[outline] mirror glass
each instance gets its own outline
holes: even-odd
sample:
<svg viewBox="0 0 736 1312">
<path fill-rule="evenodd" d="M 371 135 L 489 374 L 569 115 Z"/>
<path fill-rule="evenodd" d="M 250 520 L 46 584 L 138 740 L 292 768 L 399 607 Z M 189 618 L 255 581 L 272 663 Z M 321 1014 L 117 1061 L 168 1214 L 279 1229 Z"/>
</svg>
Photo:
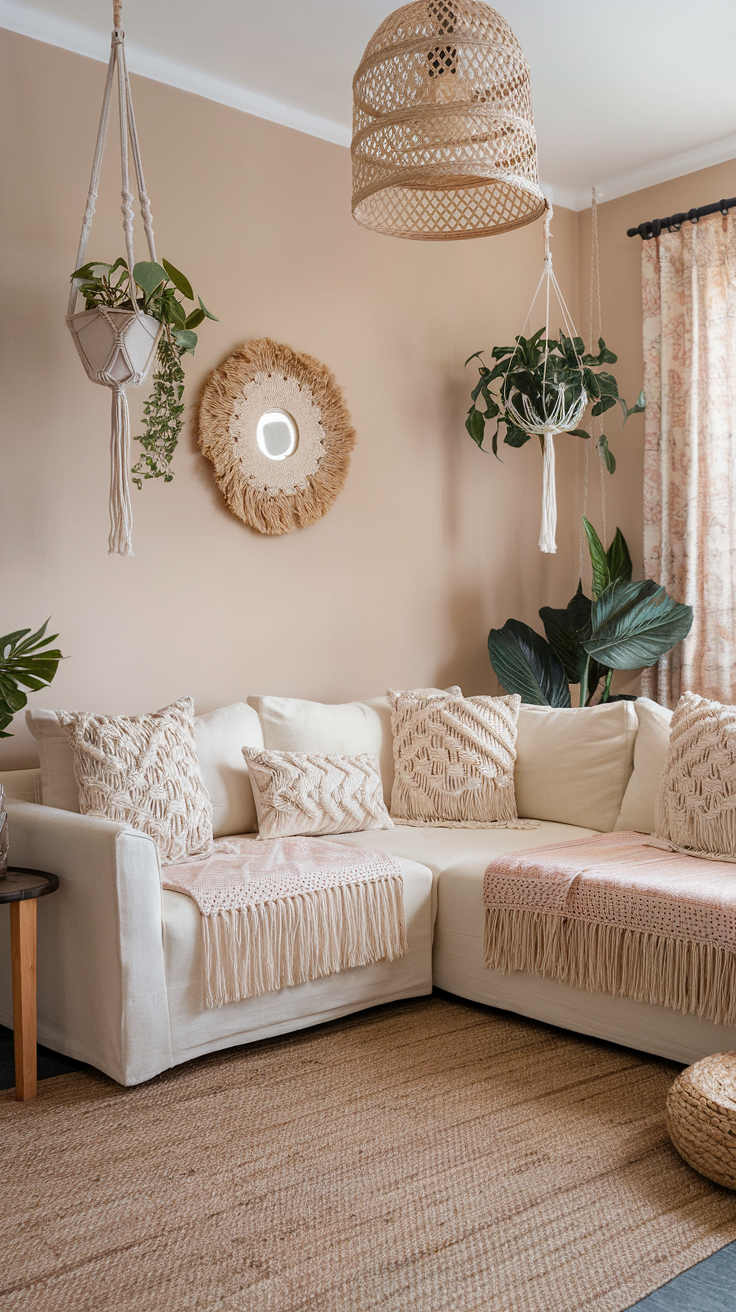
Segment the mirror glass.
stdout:
<svg viewBox="0 0 736 1312">
<path fill-rule="evenodd" d="M 257 440 L 259 448 L 270 460 L 282 460 L 293 454 L 298 442 L 298 431 L 294 419 L 286 411 L 271 408 L 262 414 L 257 425 Z"/>
</svg>

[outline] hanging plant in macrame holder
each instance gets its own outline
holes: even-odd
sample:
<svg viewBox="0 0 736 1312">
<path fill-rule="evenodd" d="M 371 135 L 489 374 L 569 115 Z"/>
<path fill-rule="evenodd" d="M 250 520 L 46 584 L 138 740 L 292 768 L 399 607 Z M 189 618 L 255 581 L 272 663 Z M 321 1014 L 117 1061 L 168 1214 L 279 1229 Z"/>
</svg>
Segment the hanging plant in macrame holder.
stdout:
<svg viewBox="0 0 736 1312">
<path fill-rule="evenodd" d="M 216 479 L 230 510 L 249 526 L 264 534 L 282 534 L 315 523 L 329 510 L 344 485 L 355 435 L 341 389 L 329 369 L 308 355 L 264 338 L 246 343 L 213 372 L 204 389 L 200 407 L 198 444 L 213 465 Z"/>
<path fill-rule="evenodd" d="M 538 546 L 544 553 L 556 553 L 556 525 L 557 521 L 554 436 L 565 432 L 589 441 L 590 434 L 579 426 L 588 405 L 592 401 L 592 416 L 599 416 L 619 403 L 626 418 L 644 409 L 643 394 L 630 409 L 619 394 L 616 379 L 601 368 L 618 360 L 600 338 L 598 355 L 586 354 L 583 342 L 576 331 L 554 273 L 550 245 L 550 227 L 553 211 L 549 205 L 545 218 L 545 263 L 523 330 L 512 347 L 495 347 L 491 353 L 495 363 L 492 368 L 481 362 L 465 426 L 476 444 L 483 450 L 486 422 L 495 419 L 498 423 L 492 438 L 492 454 L 497 455 L 499 427 L 505 427 L 504 443 L 518 448 L 537 435 L 543 454 L 542 519 Z M 524 335 L 541 290 L 545 291 L 545 324 L 528 340 Z M 550 337 L 550 295 L 555 295 L 562 324 L 558 340 Z M 609 474 L 614 472 L 616 464 L 605 434 L 598 435 L 597 444 Z M 482 352 L 477 352 L 467 360 L 482 359 Z"/>
<path fill-rule="evenodd" d="M 140 385 L 149 374 L 162 326 L 155 318 L 142 312 L 134 300 L 132 309 L 117 309 L 100 306 L 74 313 L 81 279 L 75 279 L 72 284 L 66 321 L 88 376 L 91 381 L 112 389 L 110 516 L 109 554 L 132 555 L 132 514 L 129 489 L 130 429 L 126 387 Z M 107 135 L 114 78 L 117 72 L 120 127 L 123 224 L 128 270 L 134 269 L 133 235 L 134 212 L 129 180 L 129 151 L 133 157 L 140 208 L 151 261 L 157 261 L 150 205 L 146 192 L 126 61 L 124 32 L 120 28 L 121 0 L 115 0 L 111 51 L 92 173 L 75 268 L 80 269 L 84 263 L 92 220 L 95 212 L 101 167 Z"/>
</svg>

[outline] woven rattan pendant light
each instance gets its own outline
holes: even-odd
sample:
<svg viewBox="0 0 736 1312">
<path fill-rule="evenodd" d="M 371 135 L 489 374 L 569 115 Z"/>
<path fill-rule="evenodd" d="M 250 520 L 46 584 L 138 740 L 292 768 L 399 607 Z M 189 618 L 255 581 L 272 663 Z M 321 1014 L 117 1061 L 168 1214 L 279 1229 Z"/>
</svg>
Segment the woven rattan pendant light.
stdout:
<svg viewBox="0 0 736 1312">
<path fill-rule="evenodd" d="M 415 0 L 390 14 L 370 41 L 354 79 L 353 186 L 352 212 L 359 224 L 388 235 L 421 240 L 448 240 L 506 232 L 537 219 L 546 205 L 539 184 L 528 62 L 505 18 L 480 0 Z"/>
</svg>

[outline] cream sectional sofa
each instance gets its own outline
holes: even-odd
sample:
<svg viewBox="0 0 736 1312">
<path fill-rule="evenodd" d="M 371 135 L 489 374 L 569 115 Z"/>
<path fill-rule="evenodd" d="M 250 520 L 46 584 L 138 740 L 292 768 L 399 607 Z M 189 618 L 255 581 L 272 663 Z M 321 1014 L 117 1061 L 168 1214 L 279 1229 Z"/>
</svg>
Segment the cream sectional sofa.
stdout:
<svg viewBox="0 0 736 1312">
<path fill-rule="evenodd" d="M 711 1052 L 736 1048 L 736 1030 L 661 1007 L 585 991 L 521 971 L 507 976 L 483 967 L 483 873 L 494 855 L 612 829 L 652 830 L 654 804 L 668 739 L 669 711 L 642 699 L 589 709 L 553 710 L 523 706 L 520 713 L 515 781 L 519 814 L 540 823 L 529 829 L 458 829 L 405 826 L 330 837 L 347 845 L 379 848 L 395 856 L 402 870 L 409 950 L 402 960 L 349 970 L 328 978 L 208 1011 L 203 1002 L 199 913 L 190 898 L 162 889 L 157 848 L 152 839 L 124 825 L 79 814 L 69 748 L 52 712 L 33 712 L 32 727 L 39 740 L 40 769 L 0 774 L 8 795 L 12 863 L 55 871 L 60 877 L 59 890 L 39 905 L 38 1028 L 40 1042 L 96 1066 L 122 1084 L 136 1084 L 173 1065 L 206 1053 L 313 1025 L 377 1004 L 430 993 L 434 985 L 462 997 L 687 1063 Z M 255 830 L 255 810 L 241 747 L 262 746 L 292 751 L 376 752 L 388 801 L 394 774 L 387 698 L 338 706 L 276 698 L 254 698 L 197 718 L 195 728 L 201 771 L 213 802 L 216 837 Z M 0 1022 L 12 1024 L 7 907 L 1 907 Z"/>
</svg>

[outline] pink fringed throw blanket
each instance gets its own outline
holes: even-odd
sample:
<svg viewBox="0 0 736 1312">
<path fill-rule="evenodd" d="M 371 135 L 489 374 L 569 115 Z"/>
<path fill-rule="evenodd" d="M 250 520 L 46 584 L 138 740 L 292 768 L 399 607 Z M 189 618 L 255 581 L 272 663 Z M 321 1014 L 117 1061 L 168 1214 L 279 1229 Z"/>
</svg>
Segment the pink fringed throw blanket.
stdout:
<svg viewBox="0 0 736 1312">
<path fill-rule="evenodd" d="M 507 973 L 522 970 L 561 980 L 581 988 L 663 1005 L 728 1025 L 736 1025 L 736 871 L 733 865 L 656 849 L 638 834 L 621 831 L 508 854 L 491 861 L 484 878 L 485 926 L 484 965 Z"/>
<path fill-rule="evenodd" d="M 163 867 L 163 887 L 192 897 L 201 913 L 205 970 L 205 997 L 207 1008 L 238 1001 L 381 960 L 391 961 L 407 954 L 402 877 L 396 861 L 381 852 L 349 848 L 317 838 L 290 837 L 265 841 L 247 837 L 216 841 L 214 853 L 207 858 Z"/>
</svg>

